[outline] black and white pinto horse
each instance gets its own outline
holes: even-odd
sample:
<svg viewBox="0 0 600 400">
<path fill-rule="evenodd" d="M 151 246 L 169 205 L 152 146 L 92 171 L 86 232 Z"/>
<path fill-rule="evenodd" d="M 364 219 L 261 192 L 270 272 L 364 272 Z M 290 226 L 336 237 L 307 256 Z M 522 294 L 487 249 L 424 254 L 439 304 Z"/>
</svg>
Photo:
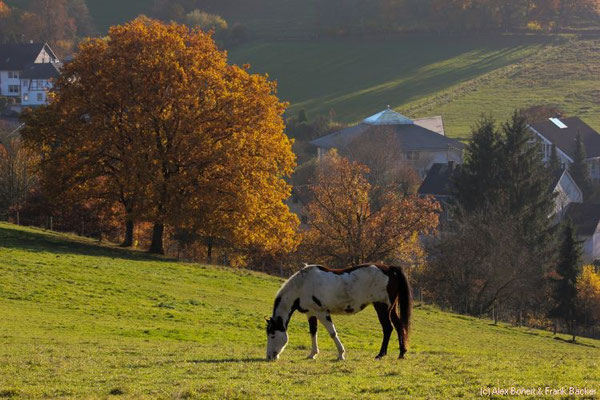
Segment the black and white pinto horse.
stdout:
<svg viewBox="0 0 600 400">
<path fill-rule="evenodd" d="M 406 354 L 412 304 L 411 289 L 406 276 L 400 267 L 370 264 L 365 264 L 342 270 L 335 270 L 316 265 L 307 266 L 287 280 L 278 292 L 274 304 L 272 317 L 267 320 L 267 360 L 277 360 L 288 342 L 287 327 L 293 312 L 298 311 L 307 315 L 312 342 L 312 351 L 308 357 L 314 359 L 318 353 L 317 332 L 318 320 L 322 323 L 336 344 L 339 360 L 345 360 L 345 350 L 338 336 L 330 314 L 356 314 L 372 303 L 376 311 L 383 330 L 383 339 L 380 351 L 376 358 L 379 359 L 386 355 L 389 340 L 394 328 L 398 332 L 401 359 Z"/>
</svg>

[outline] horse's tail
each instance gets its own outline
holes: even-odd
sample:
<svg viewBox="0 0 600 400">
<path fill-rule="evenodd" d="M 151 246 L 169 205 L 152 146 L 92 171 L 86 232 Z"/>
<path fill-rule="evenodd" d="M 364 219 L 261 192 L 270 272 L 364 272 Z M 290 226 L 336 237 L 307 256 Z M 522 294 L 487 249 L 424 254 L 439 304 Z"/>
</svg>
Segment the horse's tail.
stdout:
<svg viewBox="0 0 600 400">
<path fill-rule="evenodd" d="M 408 342 L 411 322 L 412 304 L 413 300 L 412 295 L 412 290 L 406 275 L 401 267 L 392 267 L 397 271 L 396 275 L 398 280 L 398 306 L 403 327 L 403 331 L 402 333 L 404 346 L 407 346 Z"/>
</svg>

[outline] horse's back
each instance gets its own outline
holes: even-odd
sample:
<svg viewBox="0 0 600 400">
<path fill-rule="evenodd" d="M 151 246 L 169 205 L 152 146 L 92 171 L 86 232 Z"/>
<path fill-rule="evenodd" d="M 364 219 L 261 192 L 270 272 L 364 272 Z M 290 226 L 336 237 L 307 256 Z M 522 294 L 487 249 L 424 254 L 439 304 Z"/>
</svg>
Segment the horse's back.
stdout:
<svg viewBox="0 0 600 400">
<path fill-rule="evenodd" d="M 370 304 L 377 302 L 389 302 L 387 291 L 388 278 L 378 267 L 369 265 L 351 268 L 344 270 L 333 270 L 317 266 L 306 267 L 302 272 L 304 276 L 303 295 L 321 308 L 335 314 L 341 313 L 350 314 L 360 311 Z"/>
</svg>

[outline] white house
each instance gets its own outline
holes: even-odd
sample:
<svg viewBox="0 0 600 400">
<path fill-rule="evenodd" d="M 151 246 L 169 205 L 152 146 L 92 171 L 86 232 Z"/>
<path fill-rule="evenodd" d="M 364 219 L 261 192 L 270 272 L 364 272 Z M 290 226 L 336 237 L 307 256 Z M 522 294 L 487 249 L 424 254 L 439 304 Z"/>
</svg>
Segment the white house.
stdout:
<svg viewBox="0 0 600 400">
<path fill-rule="evenodd" d="M 418 191 L 418 194 L 424 196 L 429 195 L 433 196 L 444 205 L 452 196 L 452 178 L 460 167 L 451 162 L 447 164 L 434 164 L 429 171 Z M 571 203 L 583 203 L 583 193 L 566 169 L 555 174 L 551 182 L 551 187 L 556 196 L 553 216 L 561 220 L 564 215 L 565 211 Z"/>
<path fill-rule="evenodd" d="M 564 216 L 571 220 L 576 230 L 578 239 L 583 243 L 583 253 L 582 258 L 585 263 L 590 263 L 600 259 L 600 204 L 582 203 L 584 204 L 572 203 L 568 207 Z"/>
<path fill-rule="evenodd" d="M 25 67 L 21 74 L 21 104 L 24 106 L 37 106 L 45 104 L 47 100 L 47 91 L 52 88 L 52 80 L 57 78 L 60 73 L 59 69 L 60 63 L 45 63 L 43 64 L 31 64 Z"/>
<path fill-rule="evenodd" d="M 319 157 L 332 148 L 342 149 L 349 145 L 358 138 L 364 138 L 375 141 L 382 140 L 383 134 L 392 134 L 398 147 L 402 158 L 399 162 L 407 163 L 424 177 L 433 164 L 453 162 L 461 165 L 464 144 L 457 140 L 449 138 L 444 135 L 443 124 L 441 117 L 434 117 L 414 121 L 388 108 L 364 120 L 360 123 L 309 142 L 316 147 Z"/>
<path fill-rule="evenodd" d="M 590 127 L 577 117 L 571 117 L 562 119 L 556 118 L 550 118 L 549 120 L 530 124 L 529 128 L 538 138 L 542 153 L 544 156 L 544 161 L 548 161 L 550 157 L 553 143 L 556 147 L 558 156 L 564 167 L 568 167 L 573 161 L 576 148 L 575 142 L 578 135 L 580 136 L 586 153 L 586 162 L 589 168 L 591 178 L 596 182 L 600 183 L 600 134 Z"/>
<path fill-rule="evenodd" d="M 583 203 L 583 193 L 572 177 L 566 169 L 555 175 L 552 185 L 553 191 L 556 195 L 554 213 L 559 219 L 563 218 L 565 211 L 570 204 L 575 203 Z"/>
<path fill-rule="evenodd" d="M 0 95 L 14 98 L 17 105 L 35 105 L 44 104 L 46 97 L 45 91 L 50 85 L 49 79 L 55 77 L 54 72 L 59 64 L 59 60 L 47 43 L 25 43 L 21 44 L 0 44 Z M 24 86 L 24 79 L 29 82 Z M 56 64 L 54 65 L 42 65 L 44 64 Z M 40 97 L 44 100 L 39 101 Z"/>
</svg>

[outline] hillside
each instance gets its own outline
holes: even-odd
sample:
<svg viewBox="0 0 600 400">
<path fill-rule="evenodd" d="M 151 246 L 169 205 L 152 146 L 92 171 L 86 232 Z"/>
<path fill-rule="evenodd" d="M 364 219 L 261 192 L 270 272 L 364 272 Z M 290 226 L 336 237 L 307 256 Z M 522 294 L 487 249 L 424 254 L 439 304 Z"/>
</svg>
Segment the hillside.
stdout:
<svg viewBox="0 0 600 400">
<path fill-rule="evenodd" d="M 379 325 L 371 307 L 357 316 L 334 318 L 341 338 L 347 348 L 349 360 L 335 363 L 335 351 L 327 334 L 320 334 L 321 354 L 316 361 L 305 360 L 310 345 L 307 324 L 303 316 L 295 315 L 290 325 L 290 344 L 277 364 L 262 362 L 265 350 L 264 318 L 271 310 L 273 297 L 281 282 L 276 278 L 246 271 L 179 263 L 98 244 L 79 238 L 0 224 L 0 312 L 3 322 L 0 326 L 0 398 L 52 397 L 103 398 L 113 394 L 123 398 L 157 397 L 164 398 L 349 398 L 359 396 L 369 398 L 438 398 L 477 397 L 481 386 L 555 387 L 568 386 L 600 389 L 600 341 L 581 339 L 577 345 L 554 339 L 550 333 L 501 325 L 495 327 L 488 321 L 444 313 L 430 306 L 416 305 L 411 351 L 406 360 L 400 362 L 393 357 L 377 362 L 373 360 L 380 343 Z"/>
<path fill-rule="evenodd" d="M 387 104 L 412 117 L 443 115 L 449 136 L 466 138 L 474 121 L 483 113 L 492 114 L 499 118 L 507 118 L 515 108 L 552 103 L 561 107 L 570 115 L 580 116 L 594 127 L 600 130 L 600 86 L 599 39 L 561 36 L 510 36 L 464 37 L 412 36 L 384 39 L 272 42 L 252 43 L 230 51 L 230 58 L 237 63 L 251 63 L 254 72 L 267 73 L 278 82 L 280 96 L 291 103 L 288 115 L 295 115 L 303 107 L 310 115 L 327 114 L 333 109 L 337 119 L 344 122 L 354 122 L 383 109 Z"/>
</svg>

